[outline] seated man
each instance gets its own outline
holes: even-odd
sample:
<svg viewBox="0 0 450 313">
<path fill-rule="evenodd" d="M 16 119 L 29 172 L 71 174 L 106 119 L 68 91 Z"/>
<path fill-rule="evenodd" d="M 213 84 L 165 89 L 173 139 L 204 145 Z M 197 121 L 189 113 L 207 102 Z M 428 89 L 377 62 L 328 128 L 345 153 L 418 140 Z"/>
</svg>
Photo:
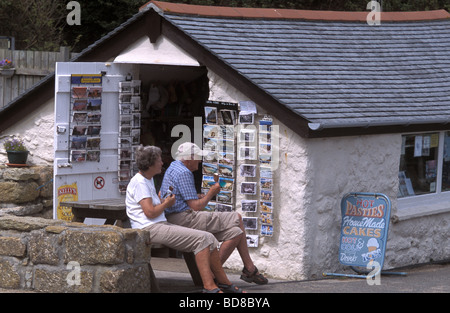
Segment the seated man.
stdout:
<svg viewBox="0 0 450 313">
<path fill-rule="evenodd" d="M 163 193 L 169 190 L 170 185 L 174 188 L 173 192 L 176 197 L 175 204 L 165 210 L 167 219 L 170 223 L 182 226 L 205 231 L 212 233 L 218 241 L 223 242 L 219 250 L 220 260 L 223 265 L 236 247 L 243 262 L 244 266 L 241 277 L 241 279 L 249 283 L 253 282 L 257 284 L 267 284 L 268 280 L 263 275 L 259 273 L 250 256 L 247 245 L 245 230 L 241 215 L 235 212 L 210 212 L 202 211 L 211 199 L 219 193 L 221 188 L 218 182 L 212 186 L 206 195 L 198 195 L 195 186 L 193 172 L 197 170 L 202 157 L 205 153 L 196 145 L 192 143 L 185 143 L 179 146 L 177 153 L 177 160 L 172 163 L 166 171 L 162 184 L 161 189 Z"/>
<path fill-rule="evenodd" d="M 139 173 L 132 178 L 127 188 L 126 197 L 126 210 L 131 223 L 132 228 L 136 228 L 148 230 L 150 234 L 150 239 L 152 243 L 162 244 L 166 246 L 184 252 L 194 252 L 196 263 L 200 273 L 204 287 L 203 292 L 208 293 L 228 292 L 237 293 L 243 293 L 241 289 L 231 284 L 224 271 L 220 262 L 219 254 L 217 248 L 218 242 L 213 235 L 207 232 L 191 229 L 168 223 L 164 214 L 164 210 L 174 204 L 176 199 L 173 194 L 165 199 L 160 198 L 161 192 L 157 196 L 153 180 L 153 176 L 160 173 L 163 163 L 161 160 L 161 148 L 150 146 L 145 147 L 141 146 L 136 151 L 136 161 Z"/>
</svg>

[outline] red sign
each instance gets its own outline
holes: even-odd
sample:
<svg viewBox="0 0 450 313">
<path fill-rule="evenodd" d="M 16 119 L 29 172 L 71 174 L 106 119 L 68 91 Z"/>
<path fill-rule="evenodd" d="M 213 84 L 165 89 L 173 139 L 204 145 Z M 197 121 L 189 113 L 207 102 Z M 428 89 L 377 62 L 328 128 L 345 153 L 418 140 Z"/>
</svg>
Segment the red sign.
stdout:
<svg viewBox="0 0 450 313">
<path fill-rule="evenodd" d="M 95 178 L 94 183 L 94 187 L 99 190 L 103 188 L 105 186 L 105 182 L 104 178 L 99 176 L 100 177 Z"/>
</svg>

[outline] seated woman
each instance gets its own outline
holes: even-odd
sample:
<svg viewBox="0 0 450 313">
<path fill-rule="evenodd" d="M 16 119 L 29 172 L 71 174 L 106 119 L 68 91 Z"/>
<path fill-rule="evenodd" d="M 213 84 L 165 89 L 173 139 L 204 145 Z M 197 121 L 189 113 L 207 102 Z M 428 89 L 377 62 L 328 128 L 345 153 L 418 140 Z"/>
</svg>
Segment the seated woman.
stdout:
<svg viewBox="0 0 450 313">
<path fill-rule="evenodd" d="M 221 264 L 217 247 L 219 243 L 211 233 L 192 229 L 168 223 L 163 210 L 175 204 L 175 196 L 171 195 L 165 199 L 161 199 L 161 192 L 157 195 L 153 180 L 153 176 L 160 173 L 163 163 L 161 160 L 161 149 L 153 146 L 141 146 L 136 149 L 136 161 L 139 172 L 131 180 L 127 188 L 126 197 L 127 214 L 130 219 L 132 228 L 136 228 L 149 230 L 151 242 L 164 245 L 171 248 L 184 252 L 194 252 L 196 262 L 203 284 L 203 292 L 208 293 L 230 292 L 235 293 L 242 293 L 243 291 L 231 283 L 224 271 Z"/>
</svg>

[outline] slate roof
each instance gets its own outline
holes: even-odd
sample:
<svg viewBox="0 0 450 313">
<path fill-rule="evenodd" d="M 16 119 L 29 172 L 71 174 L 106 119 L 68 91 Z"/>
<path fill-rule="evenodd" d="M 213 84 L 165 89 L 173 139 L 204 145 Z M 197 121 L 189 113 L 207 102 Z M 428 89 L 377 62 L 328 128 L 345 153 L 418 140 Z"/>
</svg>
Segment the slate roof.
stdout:
<svg viewBox="0 0 450 313">
<path fill-rule="evenodd" d="M 311 130 L 329 128 L 381 126 L 386 125 L 404 125 L 430 123 L 446 123 L 450 121 L 450 19 L 395 22 L 382 21 L 380 26 L 370 26 L 364 21 L 330 21 L 296 19 L 256 18 L 244 18 L 180 14 L 166 11 L 163 16 L 188 34 L 235 70 L 255 83 L 288 108 L 308 121 Z"/>
<path fill-rule="evenodd" d="M 152 41 L 162 34 L 170 39 L 276 117 L 301 136 L 316 137 L 400 132 L 450 130 L 450 14 L 444 10 L 421 12 L 383 12 L 380 26 L 369 26 L 366 22 L 367 12 L 337 12 L 200 6 L 151 1 L 139 13 L 107 35 L 81 52 L 72 62 L 95 62 L 110 60 L 142 36 L 148 35 Z M 0 133 L 22 119 L 54 96 L 54 73 L 0 110 Z"/>
</svg>

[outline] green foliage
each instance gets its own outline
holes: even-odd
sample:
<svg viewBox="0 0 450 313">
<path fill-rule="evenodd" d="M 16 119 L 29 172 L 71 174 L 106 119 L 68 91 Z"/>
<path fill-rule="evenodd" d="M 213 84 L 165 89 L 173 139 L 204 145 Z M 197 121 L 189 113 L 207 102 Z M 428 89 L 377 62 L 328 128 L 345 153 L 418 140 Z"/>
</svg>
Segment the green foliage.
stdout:
<svg viewBox="0 0 450 313">
<path fill-rule="evenodd" d="M 0 35 L 7 36 L 12 36 L 16 38 L 16 48 L 26 50 L 40 50 L 55 51 L 59 50 L 64 25 L 63 21 L 65 17 L 64 6 L 60 0 L 30 0 L 24 1 L 4 0 L 0 0 Z"/>
<path fill-rule="evenodd" d="M 99 0 L 95 1 L 89 0 L 78 0 L 81 7 L 81 25 L 66 26 L 64 31 L 65 33 L 64 39 L 69 46 L 72 46 L 72 50 L 78 52 L 90 45 L 126 21 L 135 14 L 138 13 L 140 7 L 148 1 L 142 0 L 117 0 L 113 1 L 109 0 Z M 66 10 L 67 14 L 70 12 Z"/>
<path fill-rule="evenodd" d="M 71 12 L 65 7 L 70 0 L 0 0 L 0 35 L 7 36 L 14 36 L 16 40 L 16 48 L 26 50 L 37 50 L 58 51 L 61 45 L 71 46 L 73 52 L 79 52 L 117 27 L 138 12 L 139 7 L 148 2 L 147 0 L 78 0 L 81 7 L 81 25 L 69 26 L 66 22 L 66 16 Z M 172 0 L 167 2 L 174 2 L 190 4 L 240 7 L 323 10 L 346 11 L 367 11 L 366 7 L 369 0 Z M 450 0 L 379 0 L 382 4 L 383 11 L 418 11 L 444 9 L 450 12 Z"/>
</svg>

